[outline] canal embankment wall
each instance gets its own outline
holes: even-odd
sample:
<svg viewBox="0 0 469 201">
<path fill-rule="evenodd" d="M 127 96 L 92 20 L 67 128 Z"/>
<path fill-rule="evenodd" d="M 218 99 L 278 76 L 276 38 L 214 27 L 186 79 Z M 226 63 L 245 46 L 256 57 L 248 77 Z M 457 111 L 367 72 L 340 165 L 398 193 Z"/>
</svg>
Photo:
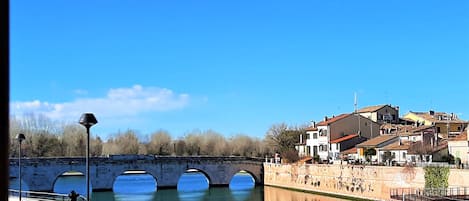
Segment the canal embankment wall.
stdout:
<svg viewBox="0 0 469 201">
<path fill-rule="evenodd" d="M 424 169 L 420 167 L 399 167 L 377 166 L 352 165 L 344 164 L 286 164 L 264 163 L 264 184 L 267 185 L 300 190 L 354 197 L 376 200 L 391 200 L 390 195 L 391 189 L 400 188 L 424 188 L 425 184 Z M 469 170 L 459 169 L 451 169 L 448 180 L 449 187 L 469 187 Z"/>
</svg>

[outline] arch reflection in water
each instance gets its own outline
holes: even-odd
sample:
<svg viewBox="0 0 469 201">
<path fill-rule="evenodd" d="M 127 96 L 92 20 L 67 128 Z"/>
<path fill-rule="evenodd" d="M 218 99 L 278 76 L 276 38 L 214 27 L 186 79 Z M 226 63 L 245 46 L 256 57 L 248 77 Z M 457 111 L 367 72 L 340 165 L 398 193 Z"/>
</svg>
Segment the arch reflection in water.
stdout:
<svg viewBox="0 0 469 201">
<path fill-rule="evenodd" d="M 265 186 L 264 189 L 264 201 L 295 201 L 299 200 L 306 201 L 345 201 L 345 199 L 323 196 L 315 194 L 288 190 L 280 188 Z"/>
<path fill-rule="evenodd" d="M 209 187 L 209 178 L 202 171 L 194 169 L 189 169 L 180 177 L 177 186 L 177 190 L 183 192 L 206 191 Z"/>
<path fill-rule="evenodd" d="M 241 201 L 248 200 L 252 193 L 254 188 L 255 188 L 255 180 L 251 174 L 245 171 L 241 171 L 237 173 L 232 177 L 232 178 L 229 185 L 230 192 L 235 201 Z"/>
<path fill-rule="evenodd" d="M 178 197 L 180 200 L 189 201 L 195 201 L 204 200 L 208 192 L 209 186 L 209 180 L 205 174 L 201 171 L 194 169 L 189 169 L 180 177 L 177 185 Z"/>
<path fill-rule="evenodd" d="M 126 171 L 116 178 L 114 182 L 113 187 L 114 196 L 115 200 L 153 200 L 154 194 L 157 189 L 157 182 L 155 178 L 150 174 L 144 171 Z"/>
<path fill-rule="evenodd" d="M 82 172 L 74 171 L 70 171 L 68 172 L 64 172 L 63 174 L 56 178 L 56 180 L 54 183 L 53 192 L 57 193 L 66 194 L 70 193 L 73 190 L 79 194 L 85 196 L 86 196 L 86 179 L 83 173 Z M 90 190 L 92 186 L 90 182 Z M 90 194 L 94 194 L 91 191 Z"/>
<path fill-rule="evenodd" d="M 246 190 L 253 189 L 255 186 L 255 181 L 252 175 L 249 173 L 245 171 L 241 171 L 237 173 L 232 177 L 232 178 L 229 185 L 229 188 L 233 190 Z"/>
</svg>

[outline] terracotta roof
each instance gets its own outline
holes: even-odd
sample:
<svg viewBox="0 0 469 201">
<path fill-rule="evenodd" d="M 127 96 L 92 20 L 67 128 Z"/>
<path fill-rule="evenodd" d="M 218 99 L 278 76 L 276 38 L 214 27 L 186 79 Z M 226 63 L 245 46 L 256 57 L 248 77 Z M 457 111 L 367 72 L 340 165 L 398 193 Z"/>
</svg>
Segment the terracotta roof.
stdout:
<svg viewBox="0 0 469 201">
<path fill-rule="evenodd" d="M 404 125 L 397 124 L 383 123 L 385 124 L 380 125 L 380 129 L 389 129 L 400 128 L 398 127 L 402 126 Z"/>
<path fill-rule="evenodd" d="M 377 105 L 375 106 L 370 106 L 362 108 L 357 111 L 359 113 L 374 112 L 388 105 Z"/>
<path fill-rule="evenodd" d="M 330 143 L 339 143 L 353 138 L 358 136 L 358 134 L 349 134 L 351 135 L 347 135 L 340 138 L 335 139 L 330 141 Z"/>
<path fill-rule="evenodd" d="M 349 116 L 351 114 L 341 114 L 341 115 L 325 120 L 327 121 L 322 121 L 317 124 L 317 126 L 326 126 L 331 124 L 339 120 Z"/>
<path fill-rule="evenodd" d="M 407 143 L 403 143 L 399 144 L 399 142 L 394 142 L 396 143 L 392 143 L 380 149 L 383 150 L 408 150 L 409 148 L 409 144 Z"/>
<path fill-rule="evenodd" d="M 308 127 L 304 130 L 307 131 L 317 131 L 318 129 L 318 128 L 311 126 Z"/>
<path fill-rule="evenodd" d="M 410 132 L 417 132 L 425 130 L 436 127 L 433 125 L 429 125 L 425 126 L 411 127 L 411 128 L 407 130 Z"/>
<path fill-rule="evenodd" d="M 355 146 L 360 147 L 373 147 L 385 142 L 393 139 L 399 137 L 396 135 L 380 135 L 380 136 L 373 138 L 357 145 Z"/>
<path fill-rule="evenodd" d="M 395 124 L 385 123 L 380 126 L 380 129 L 396 129 L 400 131 L 405 130 L 409 130 L 414 127 L 416 126 L 412 125 L 407 125 Z"/>
<path fill-rule="evenodd" d="M 348 149 L 341 152 L 339 153 L 344 155 L 349 154 L 357 154 L 357 148 L 355 147 Z"/>
<path fill-rule="evenodd" d="M 448 138 L 448 141 L 468 141 L 467 134 L 468 131 L 464 131 L 462 132 L 458 135 L 456 137 Z"/>
</svg>

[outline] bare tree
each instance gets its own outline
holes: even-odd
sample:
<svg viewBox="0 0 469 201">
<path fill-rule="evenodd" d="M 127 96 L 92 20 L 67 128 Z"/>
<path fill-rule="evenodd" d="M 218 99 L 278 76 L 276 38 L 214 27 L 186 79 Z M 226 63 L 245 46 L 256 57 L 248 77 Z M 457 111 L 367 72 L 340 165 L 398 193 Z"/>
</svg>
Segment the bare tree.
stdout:
<svg viewBox="0 0 469 201">
<path fill-rule="evenodd" d="M 147 146 L 147 153 L 149 154 L 164 155 L 170 155 L 172 152 L 171 142 L 172 142 L 170 134 L 166 131 L 162 130 L 159 130 L 151 135 L 151 139 Z"/>
<path fill-rule="evenodd" d="M 103 147 L 103 150 L 104 154 L 138 154 L 139 152 L 140 142 L 139 144 L 138 138 L 134 130 L 127 130 L 126 132 L 122 133 L 118 133 L 116 137 L 114 138 L 110 138 L 107 142 Z"/>
<path fill-rule="evenodd" d="M 295 127 L 289 128 L 285 123 L 281 123 L 279 124 L 275 124 L 270 127 L 265 137 L 269 145 L 273 147 L 275 151 L 280 152 L 284 152 L 288 150 L 294 149 L 296 143 L 298 143 L 300 134 L 304 134 L 305 132 L 303 128 L 299 127 Z"/>
<path fill-rule="evenodd" d="M 204 155 L 211 155 L 218 156 L 229 155 L 229 151 L 227 143 L 225 137 L 219 133 L 216 132 L 212 130 L 204 131 L 201 135 L 201 145 L 200 143 L 201 150 L 201 154 Z"/>
<path fill-rule="evenodd" d="M 62 139 L 64 146 L 65 155 L 68 156 L 85 156 L 86 152 L 86 130 L 82 127 L 83 126 L 70 124 L 71 125 L 65 125 L 63 131 L 63 135 Z"/>
<path fill-rule="evenodd" d="M 186 154 L 186 144 L 184 140 L 185 139 L 180 139 L 173 142 L 174 151 L 174 154 L 178 156 L 182 156 Z"/>
<path fill-rule="evenodd" d="M 95 138 L 91 139 L 90 146 L 90 151 L 92 156 L 101 156 L 103 151 L 103 143 L 100 137 L 98 136 Z"/>
<path fill-rule="evenodd" d="M 200 155 L 201 153 L 200 147 L 202 140 L 202 138 L 200 132 L 196 131 L 195 131 L 186 135 L 184 139 L 186 146 L 186 153 L 189 155 Z"/>
<path fill-rule="evenodd" d="M 253 152 L 254 148 L 254 144 L 252 139 L 249 136 L 238 134 L 231 139 L 232 150 L 232 154 L 238 156 L 251 156 Z"/>
</svg>

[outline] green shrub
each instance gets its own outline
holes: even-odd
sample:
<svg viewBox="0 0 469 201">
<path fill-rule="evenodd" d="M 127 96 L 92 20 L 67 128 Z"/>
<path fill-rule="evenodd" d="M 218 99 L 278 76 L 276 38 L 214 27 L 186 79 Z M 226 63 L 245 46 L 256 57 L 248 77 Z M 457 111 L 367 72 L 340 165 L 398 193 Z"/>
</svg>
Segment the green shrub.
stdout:
<svg viewBox="0 0 469 201">
<path fill-rule="evenodd" d="M 428 166 L 424 168 L 425 174 L 425 188 L 446 188 L 448 187 L 449 167 L 433 166 Z"/>
</svg>

